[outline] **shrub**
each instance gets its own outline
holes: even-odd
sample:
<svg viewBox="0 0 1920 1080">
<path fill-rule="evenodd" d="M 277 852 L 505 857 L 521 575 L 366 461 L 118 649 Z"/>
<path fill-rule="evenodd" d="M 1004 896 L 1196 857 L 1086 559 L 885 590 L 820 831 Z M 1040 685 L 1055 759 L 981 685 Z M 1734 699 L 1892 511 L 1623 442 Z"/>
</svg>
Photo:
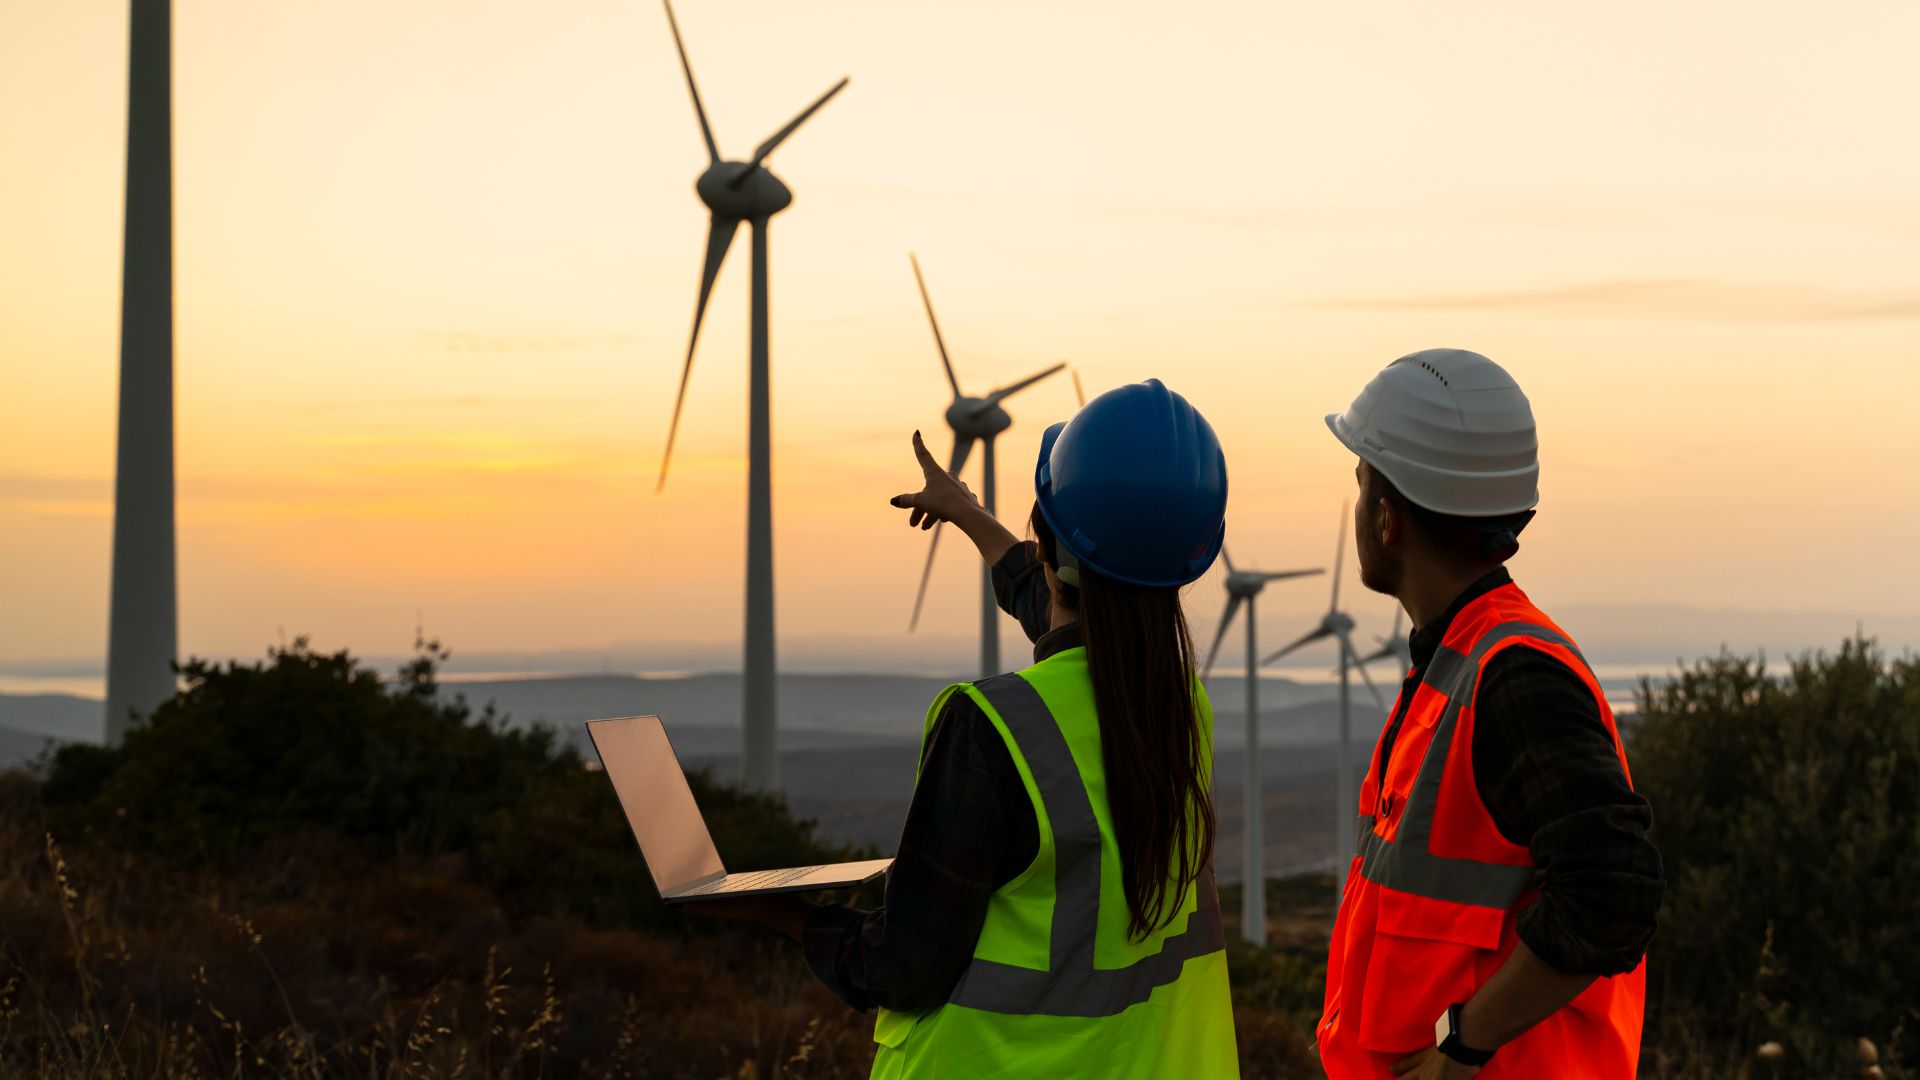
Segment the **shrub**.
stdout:
<svg viewBox="0 0 1920 1080">
<path fill-rule="evenodd" d="M 1787 1075 L 1858 1070 L 1858 1039 L 1871 1038 L 1889 1051 L 1891 1070 L 1920 1053 L 1920 935 L 1913 930 L 1920 888 L 1920 658 L 1891 661 L 1871 640 L 1845 641 L 1837 654 L 1812 653 L 1793 661 L 1784 677 L 1770 674 L 1763 659 L 1723 655 L 1701 662 L 1661 689 L 1642 682 L 1639 717 L 1630 734 L 1634 780 L 1656 809 L 1656 836 L 1668 872 L 1669 892 L 1649 958 L 1648 1052 L 1654 1059 L 1746 1062 L 1763 1042 L 1779 1042 Z"/>
<path fill-rule="evenodd" d="M 547 729 L 515 729 L 489 707 L 476 716 L 464 701 L 439 699 L 434 676 L 447 655 L 435 642 L 419 642 L 419 656 L 390 684 L 346 652 L 318 654 L 302 638 L 253 664 L 189 662 L 181 670 L 186 686 L 113 749 L 66 745 L 53 756 L 41 796 L 56 835 L 156 854 L 176 868 L 217 870 L 241 865 L 265 844 L 316 832 L 341 838 L 370 858 L 447 855 L 462 861 L 472 879 L 493 892 L 510 916 L 573 915 L 600 925 L 681 925 L 660 904 L 610 784 Z M 724 858 L 746 868 L 844 857 L 814 840 L 811 823 L 792 819 L 777 797 L 738 791 L 699 773 L 689 778 Z"/>
</svg>

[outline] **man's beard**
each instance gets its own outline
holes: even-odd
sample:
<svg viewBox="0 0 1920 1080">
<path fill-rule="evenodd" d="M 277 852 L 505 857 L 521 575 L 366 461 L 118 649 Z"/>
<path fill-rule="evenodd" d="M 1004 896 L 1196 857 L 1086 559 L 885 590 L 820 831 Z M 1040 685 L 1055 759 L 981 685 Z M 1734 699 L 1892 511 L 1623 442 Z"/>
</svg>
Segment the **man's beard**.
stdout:
<svg viewBox="0 0 1920 1080">
<path fill-rule="evenodd" d="M 1356 532 L 1358 558 L 1362 584 L 1370 590 L 1387 595 L 1397 595 L 1404 579 L 1404 562 L 1384 549 L 1380 544 L 1370 516 Z"/>
</svg>

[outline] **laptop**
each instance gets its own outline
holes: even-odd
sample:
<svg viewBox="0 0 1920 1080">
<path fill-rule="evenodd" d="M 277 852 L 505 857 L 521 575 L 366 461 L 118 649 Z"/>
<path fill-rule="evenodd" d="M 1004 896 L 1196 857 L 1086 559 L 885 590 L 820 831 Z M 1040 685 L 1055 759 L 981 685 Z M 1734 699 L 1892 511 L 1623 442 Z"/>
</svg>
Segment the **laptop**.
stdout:
<svg viewBox="0 0 1920 1080">
<path fill-rule="evenodd" d="M 820 890 L 856 886 L 882 874 L 893 860 L 883 859 L 730 874 L 723 864 L 659 716 L 640 716 L 590 721 L 586 725 L 605 772 L 610 779 L 662 898 L 669 904 L 716 897 Z"/>
</svg>

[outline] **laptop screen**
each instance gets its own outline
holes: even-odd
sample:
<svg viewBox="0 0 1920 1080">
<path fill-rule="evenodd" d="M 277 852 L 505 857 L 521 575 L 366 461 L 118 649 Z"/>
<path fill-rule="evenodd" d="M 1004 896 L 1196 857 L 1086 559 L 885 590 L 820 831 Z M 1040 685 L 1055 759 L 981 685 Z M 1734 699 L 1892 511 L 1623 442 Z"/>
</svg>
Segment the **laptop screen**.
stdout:
<svg viewBox="0 0 1920 1080">
<path fill-rule="evenodd" d="M 587 726 L 606 773 L 612 783 L 653 878 L 662 895 L 689 882 L 725 870 L 659 717 L 643 716 L 589 722 Z"/>
</svg>

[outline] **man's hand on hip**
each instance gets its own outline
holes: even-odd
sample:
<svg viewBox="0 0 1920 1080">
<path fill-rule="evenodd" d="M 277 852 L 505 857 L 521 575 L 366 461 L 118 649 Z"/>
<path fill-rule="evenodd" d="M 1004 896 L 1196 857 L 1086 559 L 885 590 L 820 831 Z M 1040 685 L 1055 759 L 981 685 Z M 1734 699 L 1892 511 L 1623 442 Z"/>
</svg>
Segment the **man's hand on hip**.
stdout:
<svg viewBox="0 0 1920 1080">
<path fill-rule="evenodd" d="M 1437 1048 L 1430 1048 L 1406 1057 L 1395 1063 L 1390 1070 L 1395 1077 L 1405 1077 L 1409 1080 L 1466 1080 L 1480 1071 L 1478 1067 L 1464 1065 L 1440 1053 Z"/>
</svg>

